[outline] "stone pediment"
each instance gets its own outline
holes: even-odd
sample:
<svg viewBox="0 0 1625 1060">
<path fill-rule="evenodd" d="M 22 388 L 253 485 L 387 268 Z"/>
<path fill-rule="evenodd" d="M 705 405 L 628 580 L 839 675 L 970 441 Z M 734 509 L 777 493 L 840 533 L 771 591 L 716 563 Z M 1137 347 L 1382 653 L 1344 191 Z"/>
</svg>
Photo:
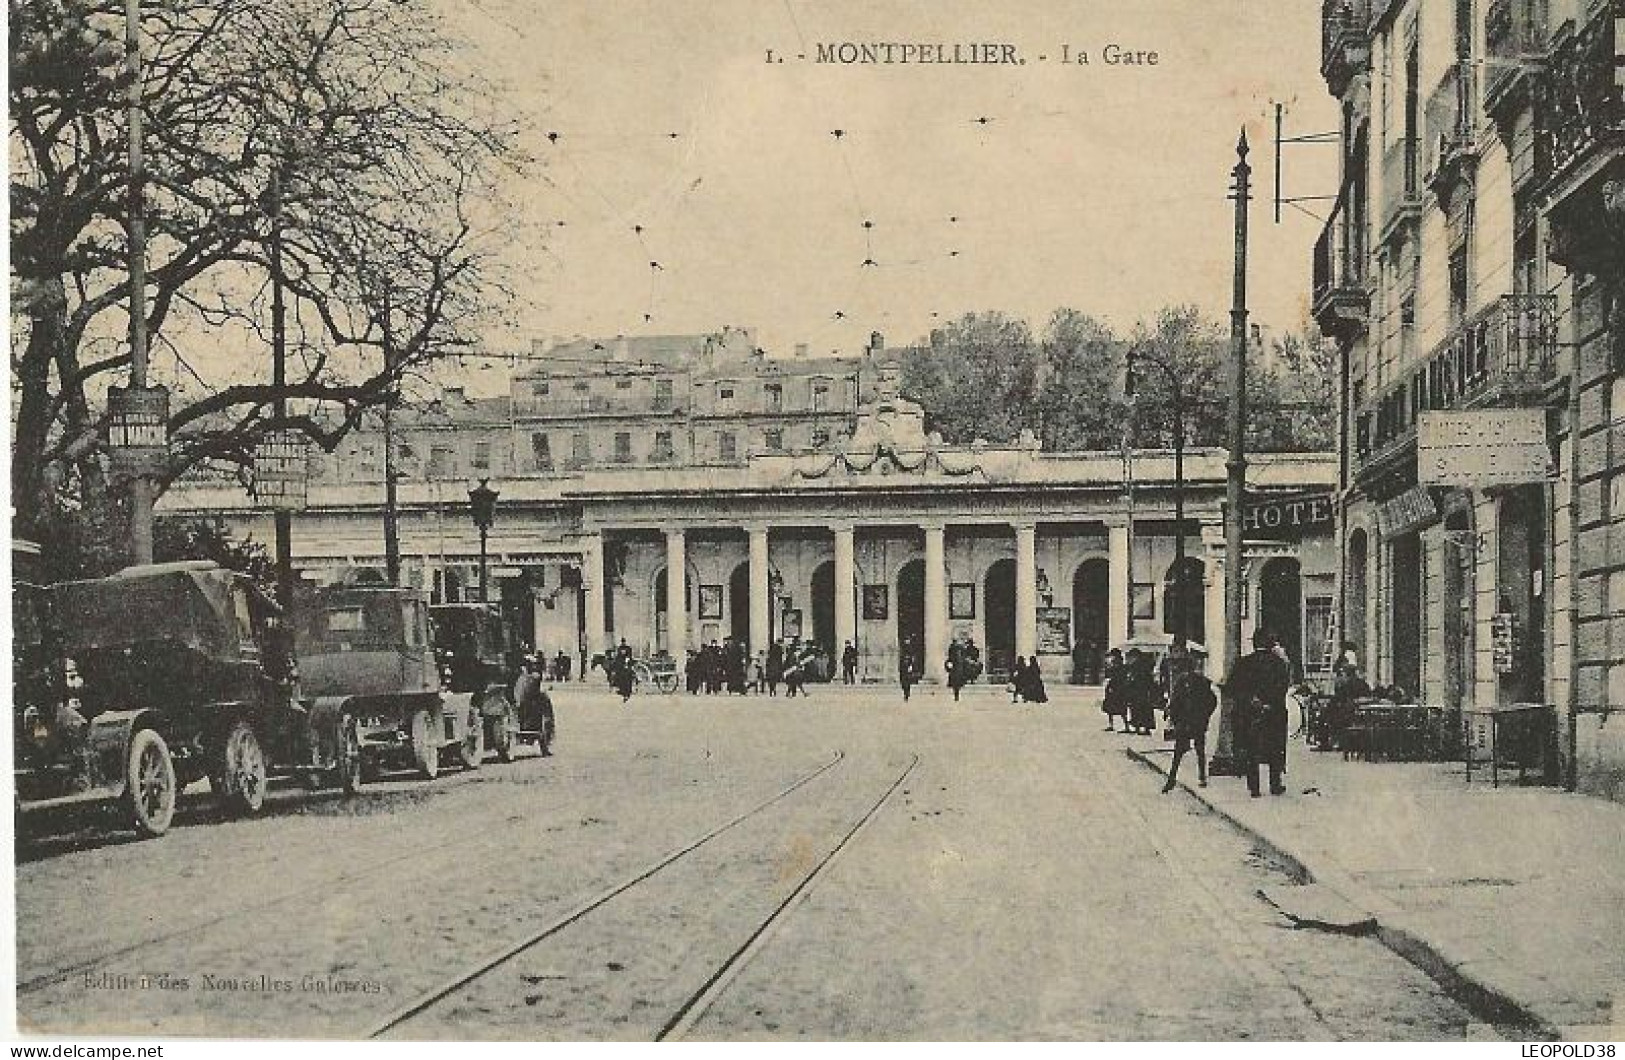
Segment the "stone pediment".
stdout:
<svg viewBox="0 0 1625 1060">
<path fill-rule="evenodd" d="M 904 474 L 940 474 L 953 477 L 968 476 L 982 471 L 980 460 L 973 454 L 947 449 L 939 434 L 926 434 L 923 407 L 893 393 L 887 393 L 859 409 L 856 427 L 846 441 L 833 453 L 813 454 L 798 460 L 795 470 L 797 478 L 817 480 L 832 476 L 858 476 Z"/>
</svg>

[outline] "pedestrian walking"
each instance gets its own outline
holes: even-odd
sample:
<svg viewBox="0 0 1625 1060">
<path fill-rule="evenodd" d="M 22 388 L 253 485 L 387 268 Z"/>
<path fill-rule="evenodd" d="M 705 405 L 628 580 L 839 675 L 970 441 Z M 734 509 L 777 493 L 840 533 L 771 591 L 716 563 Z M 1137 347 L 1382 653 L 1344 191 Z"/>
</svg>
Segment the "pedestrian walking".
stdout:
<svg viewBox="0 0 1625 1060">
<path fill-rule="evenodd" d="M 1155 726 L 1155 710 L 1158 698 L 1155 682 L 1152 656 L 1132 647 L 1125 658 L 1129 731 L 1143 735 L 1151 735 Z"/>
<path fill-rule="evenodd" d="M 1175 684 L 1169 700 L 1169 718 L 1175 741 L 1173 757 L 1163 792 L 1173 791 L 1182 759 L 1191 749 L 1195 750 L 1200 787 L 1207 787 L 1206 733 L 1217 704 L 1217 697 L 1208 678 L 1201 673 L 1191 671 L 1180 674 Z"/>
<path fill-rule="evenodd" d="M 1195 670 L 1195 659 L 1189 649 L 1187 639 L 1181 634 L 1175 633 L 1172 638 L 1168 652 L 1158 666 L 1158 682 L 1161 699 L 1166 718 L 1170 714 L 1173 692 L 1179 678 Z"/>
<path fill-rule="evenodd" d="M 1236 741 L 1251 796 L 1260 797 L 1260 766 L 1268 766 L 1270 794 L 1277 795 L 1286 793 L 1282 778 L 1286 764 L 1287 718 L 1286 696 L 1291 683 L 1290 666 L 1276 650 L 1278 641 L 1271 632 L 1260 628 L 1254 635 L 1254 650 L 1237 662 L 1230 676 L 1229 689 L 1236 705 Z"/>
<path fill-rule="evenodd" d="M 843 682 L 848 685 L 854 684 L 859 658 L 858 651 L 852 641 L 847 640 L 843 649 L 841 658 Z"/>
<path fill-rule="evenodd" d="M 773 641 L 769 646 L 765 666 L 765 677 L 769 696 L 776 696 L 777 688 L 783 677 L 785 661 L 784 656 L 784 647 L 781 641 Z"/>
<path fill-rule="evenodd" d="M 968 668 L 965 656 L 965 646 L 960 640 L 956 640 L 950 645 L 944 665 L 948 683 L 952 692 L 953 698 L 956 702 L 960 700 L 962 688 L 966 685 Z"/>
<path fill-rule="evenodd" d="M 541 656 L 534 656 L 526 659 L 513 691 L 515 706 L 521 729 L 540 733 L 539 744 L 541 756 L 550 756 L 555 729 L 554 710 L 550 695 L 542 688 L 542 673 L 546 665 Z"/>
<path fill-rule="evenodd" d="M 899 680 L 905 702 L 910 700 L 912 687 L 917 683 L 920 677 L 920 669 L 916 656 L 913 638 L 906 638 L 899 649 Z"/>
<path fill-rule="evenodd" d="M 635 687 L 635 674 L 629 650 L 624 655 L 618 651 L 609 663 L 611 683 L 622 699 L 623 704 L 628 703 Z"/>
<path fill-rule="evenodd" d="M 1125 695 L 1125 669 L 1122 654 L 1119 649 L 1114 648 L 1107 654 L 1103 667 L 1103 678 L 1104 682 L 1102 708 L 1108 722 L 1107 731 L 1116 731 L 1114 723 L 1117 718 L 1123 718 L 1124 731 L 1128 730 L 1127 709 L 1127 701 Z"/>
</svg>

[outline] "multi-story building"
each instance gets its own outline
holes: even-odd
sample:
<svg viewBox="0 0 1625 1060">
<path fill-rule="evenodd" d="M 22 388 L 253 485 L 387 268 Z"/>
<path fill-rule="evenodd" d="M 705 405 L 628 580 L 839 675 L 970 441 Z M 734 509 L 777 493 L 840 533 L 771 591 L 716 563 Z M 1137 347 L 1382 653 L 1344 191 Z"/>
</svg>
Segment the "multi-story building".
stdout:
<svg viewBox="0 0 1625 1060">
<path fill-rule="evenodd" d="M 714 334 L 537 342 L 512 377 L 509 397 L 474 399 L 458 388 L 447 388 L 435 400 L 399 410 L 394 416 L 396 470 L 405 478 L 431 481 L 516 475 L 561 477 L 601 467 L 742 466 L 752 455 L 811 452 L 826 448 L 851 428 L 865 371 L 872 387 L 880 376 L 881 336 L 874 335 L 864 357 L 810 357 L 803 345 L 792 358 L 767 358 L 747 330 L 726 328 Z M 316 481 L 374 481 L 382 476 L 383 433 L 375 420 L 349 436 L 336 454 L 316 458 Z"/>
<path fill-rule="evenodd" d="M 1615 485 L 1625 446 L 1620 427 L 1621 274 L 1625 272 L 1624 136 L 1625 4 L 1618 0 L 1325 0 L 1322 75 L 1341 104 L 1342 178 L 1336 207 L 1314 251 L 1314 310 L 1341 350 L 1341 623 L 1375 677 L 1454 708 L 1523 702 L 1556 703 L 1565 763 L 1612 754 L 1598 740 L 1625 741 L 1586 730 L 1586 710 L 1625 699 L 1625 575 L 1624 494 Z M 1549 468 L 1521 478 L 1494 461 L 1510 451 L 1484 436 L 1479 465 L 1438 471 L 1430 456 L 1419 469 L 1419 423 L 1443 434 L 1484 421 L 1454 414 L 1499 408 L 1507 431 L 1521 435 L 1530 423 L 1547 444 Z"/>
</svg>

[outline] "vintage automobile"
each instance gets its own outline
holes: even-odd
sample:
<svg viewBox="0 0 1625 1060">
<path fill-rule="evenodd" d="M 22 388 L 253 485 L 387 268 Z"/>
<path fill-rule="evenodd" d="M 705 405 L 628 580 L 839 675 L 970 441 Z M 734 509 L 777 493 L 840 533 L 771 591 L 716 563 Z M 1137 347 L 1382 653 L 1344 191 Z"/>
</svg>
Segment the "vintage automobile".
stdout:
<svg viewBox="0 0 1625 1060">
<path fill-rule="evenodd" d="M 511 646 L 497 605 L 471 603 L 434 605 L 429 608 L 433 641 L 442 687 L 452 692 L 473 694 L 484 724 L 483 740 L 502 763 L 512 761 L 516 743 L 539 741 L 538 721 L 530 718 L 532 729 L 525 729 L 512 700 L 520 662 L 518 651 Z"/>
<path fill-rule="evenodd" d="M 443 691 L 428 628 L 428 607 L 419 590 L 392 587 L 339 585 L 303 588 L 295 599 L 294 632 L 300 667 L 300 688 L 311 710 L 335 711 L 357 721 L 362 775 L 370 780 L 388 766 L 408 765 L 430 780 L 438 775 L 443 755 L 472 770 L 481 766 L 485 733 L 479 706 L 472 694 Z"/>
<path fill-rule="evenodd" d="M 293 695 L 297 675 L 278 607 L 243 576 L 203 560 L 132 567 L 106 578 L 66 583 L 18 597 L 19 637 L 15 768 L 20 807 L 25 813 L 101 801 L 121 804 L 125 822 L 146 837 L 168 830 L 181 789 L 208 776 L 213 793 L 240 814 L 260 811 L 272 774 L 326 778 L 351 790 L 356 782 L 360 762 L 353 726 L 332 706 L 308 708 Z"/>
</svg>

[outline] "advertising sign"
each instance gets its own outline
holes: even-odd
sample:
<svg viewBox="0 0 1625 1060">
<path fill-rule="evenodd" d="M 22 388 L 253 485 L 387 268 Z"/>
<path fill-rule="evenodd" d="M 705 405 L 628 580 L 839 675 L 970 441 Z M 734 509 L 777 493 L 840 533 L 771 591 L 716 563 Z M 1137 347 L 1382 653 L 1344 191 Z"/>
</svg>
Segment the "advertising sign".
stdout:
<svg viewBox="0 0 1625 1060">
<path fill-rule="evenodd" d="M 1038 607 L 1037 615 L 1038 651 L 1042 654 L 1068 654 L 1071 650 L 1071 609 L 1067 607 Z"/>
<path fill-rule="evenodd" d="M 1547 435 L 1545 411 L 1539 408 L 1500 409 L 1421 413 L 1418 424 L 1417 475 L 1422 484 L 1468 488 L 1545 482 L 1555 475 Z"/>
</svg>

